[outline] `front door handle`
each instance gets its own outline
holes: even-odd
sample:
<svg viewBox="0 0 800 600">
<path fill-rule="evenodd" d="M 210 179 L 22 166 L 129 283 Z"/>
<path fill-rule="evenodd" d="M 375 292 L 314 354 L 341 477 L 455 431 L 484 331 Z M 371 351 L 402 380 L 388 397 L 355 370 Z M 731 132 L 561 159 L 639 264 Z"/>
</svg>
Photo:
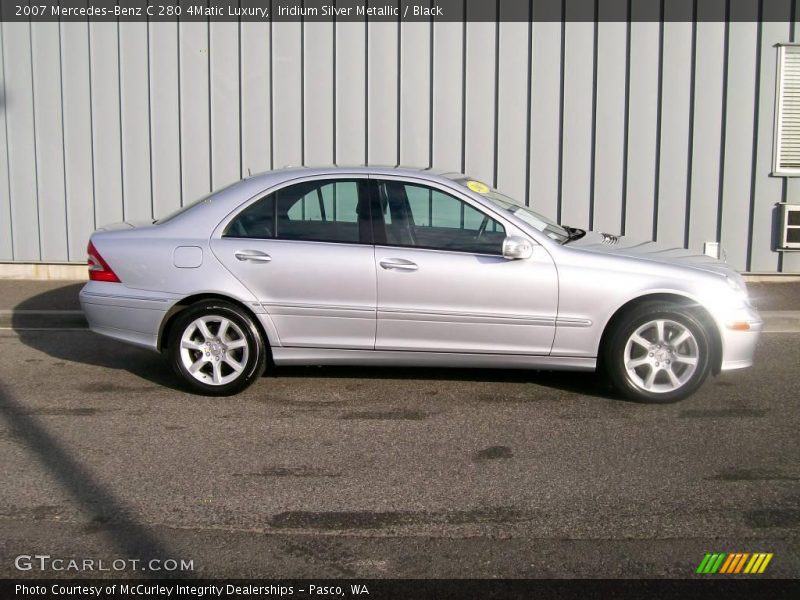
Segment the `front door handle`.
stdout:
<svg viewBox="0 0 800 600">
<path fill-rule="evenodd" d="M 240 261 L 249 261 L 261 263 L 266 263 L 272 260 L 271 256 L 264 252 L 253 250 L 242 250 L 234 253 L 234 256 Z"/>
<path fill-rule="evenodd" d="M 409 260 L 400 258 L 388 258 L 386 259 L 381 259 L 379 263 L 381 267 L 387 270 L 412 271 L 417 271 L 419 267 L 417 264 Z"/>
</svg>

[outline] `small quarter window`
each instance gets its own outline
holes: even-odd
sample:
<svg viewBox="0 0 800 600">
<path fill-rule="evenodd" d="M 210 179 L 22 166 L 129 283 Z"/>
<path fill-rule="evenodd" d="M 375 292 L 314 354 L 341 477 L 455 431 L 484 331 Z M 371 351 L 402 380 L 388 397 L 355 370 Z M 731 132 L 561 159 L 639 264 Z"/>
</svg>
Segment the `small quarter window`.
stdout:
<svg viewBox="0 0 800 600">
<path fill-rule="evenodd" d="M 223 235 L 225 237 L 259 239 L 269 239 L 274 237 L 274 223 L 275 203 L 274 194 L 270 194 L 247 207 L 229 224 Z"/>
</svg>

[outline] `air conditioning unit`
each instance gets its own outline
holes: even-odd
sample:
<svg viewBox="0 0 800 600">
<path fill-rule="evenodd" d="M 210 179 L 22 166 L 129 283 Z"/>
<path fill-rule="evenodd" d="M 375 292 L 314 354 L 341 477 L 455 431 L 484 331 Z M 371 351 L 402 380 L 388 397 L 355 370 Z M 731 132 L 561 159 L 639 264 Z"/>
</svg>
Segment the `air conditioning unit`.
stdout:
<svg viewBox="0 0 800 600">
<path fill-rule="evenodd" d="M 780 203 L 781 211 L 782 209 L 779 248 L 789 250 L 800 250 L 800 205 Z"/>
</svg>

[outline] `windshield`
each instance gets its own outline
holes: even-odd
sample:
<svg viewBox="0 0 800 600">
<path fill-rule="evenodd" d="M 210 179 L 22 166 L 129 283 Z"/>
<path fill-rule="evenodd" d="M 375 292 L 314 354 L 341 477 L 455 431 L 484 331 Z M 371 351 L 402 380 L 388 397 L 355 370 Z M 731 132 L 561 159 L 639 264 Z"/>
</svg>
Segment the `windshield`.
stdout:
<svg viewBox="0 0 800 600">
<path fill-rule="evenodd" d="M 512 198 L 501 193 L 479 182 L 464 178 L 456 181 L 460 184 L 488 199 L 500 208 L 509 212 L 527 223 L 550 238 L 562 244 L 570 239 L 569 231 L 555 222 L 525 206 Z"/>
<path fill-rule="evenodd" d="M 166 223 L 198 205 L 211 201 L 214 196 L 242 182 L 238 180 L 218 190 L 217 190 L 188 203 L 165 216 L 152 222 L 158 225 Z"/>
<path fill-rule="evenodd" d="M 154 221 L 155 224 L 163 224 L 171 220 L 187 211 L 201 203 L 205 202 L 209 200 L 213 194 L 209 194 L 193 201 L 183 206 L 163 217 Z"/>
</svg>

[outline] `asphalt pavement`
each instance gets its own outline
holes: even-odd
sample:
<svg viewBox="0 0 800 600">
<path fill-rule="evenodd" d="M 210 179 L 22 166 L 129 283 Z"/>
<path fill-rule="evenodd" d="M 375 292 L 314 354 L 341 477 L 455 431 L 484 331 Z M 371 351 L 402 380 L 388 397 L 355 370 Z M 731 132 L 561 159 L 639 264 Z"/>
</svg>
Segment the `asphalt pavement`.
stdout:
<svg viewBox="0 0 800 600">
<path fill-rule="evenodd" d="M 234 398 L 214 399 L 187 394 L 159 355 L 101 338 L 85 330 L 76 303 L 77 283 L 0 282 L 0 460 L 4 466 L 0 497 L 0 577 L 32 577 L 114 575 L 113 571 L 17 570 L 15 557 L 39 554 L 59 558 L 97 561 L 167 559 L 192 562 L 182 577 L 692 577 L 706 552 L 769 552 L 775 554 L 762 577 L 800 577 L 800 417 L 797 370 L 800 361 L 800 331 L 791 312 L 800 310 L 800 294 L 768 284 L 750 290 L 777 325 L 761 339 L 754 368 L 711 378 L 696 395 L 678 404 L 655 406 L 624 402 L 591 374 L 486 370 L 315 368 L 274 368 L 252 387 Z M 128 562 L 123 573 L 140 572 Z"/>
</svg>

